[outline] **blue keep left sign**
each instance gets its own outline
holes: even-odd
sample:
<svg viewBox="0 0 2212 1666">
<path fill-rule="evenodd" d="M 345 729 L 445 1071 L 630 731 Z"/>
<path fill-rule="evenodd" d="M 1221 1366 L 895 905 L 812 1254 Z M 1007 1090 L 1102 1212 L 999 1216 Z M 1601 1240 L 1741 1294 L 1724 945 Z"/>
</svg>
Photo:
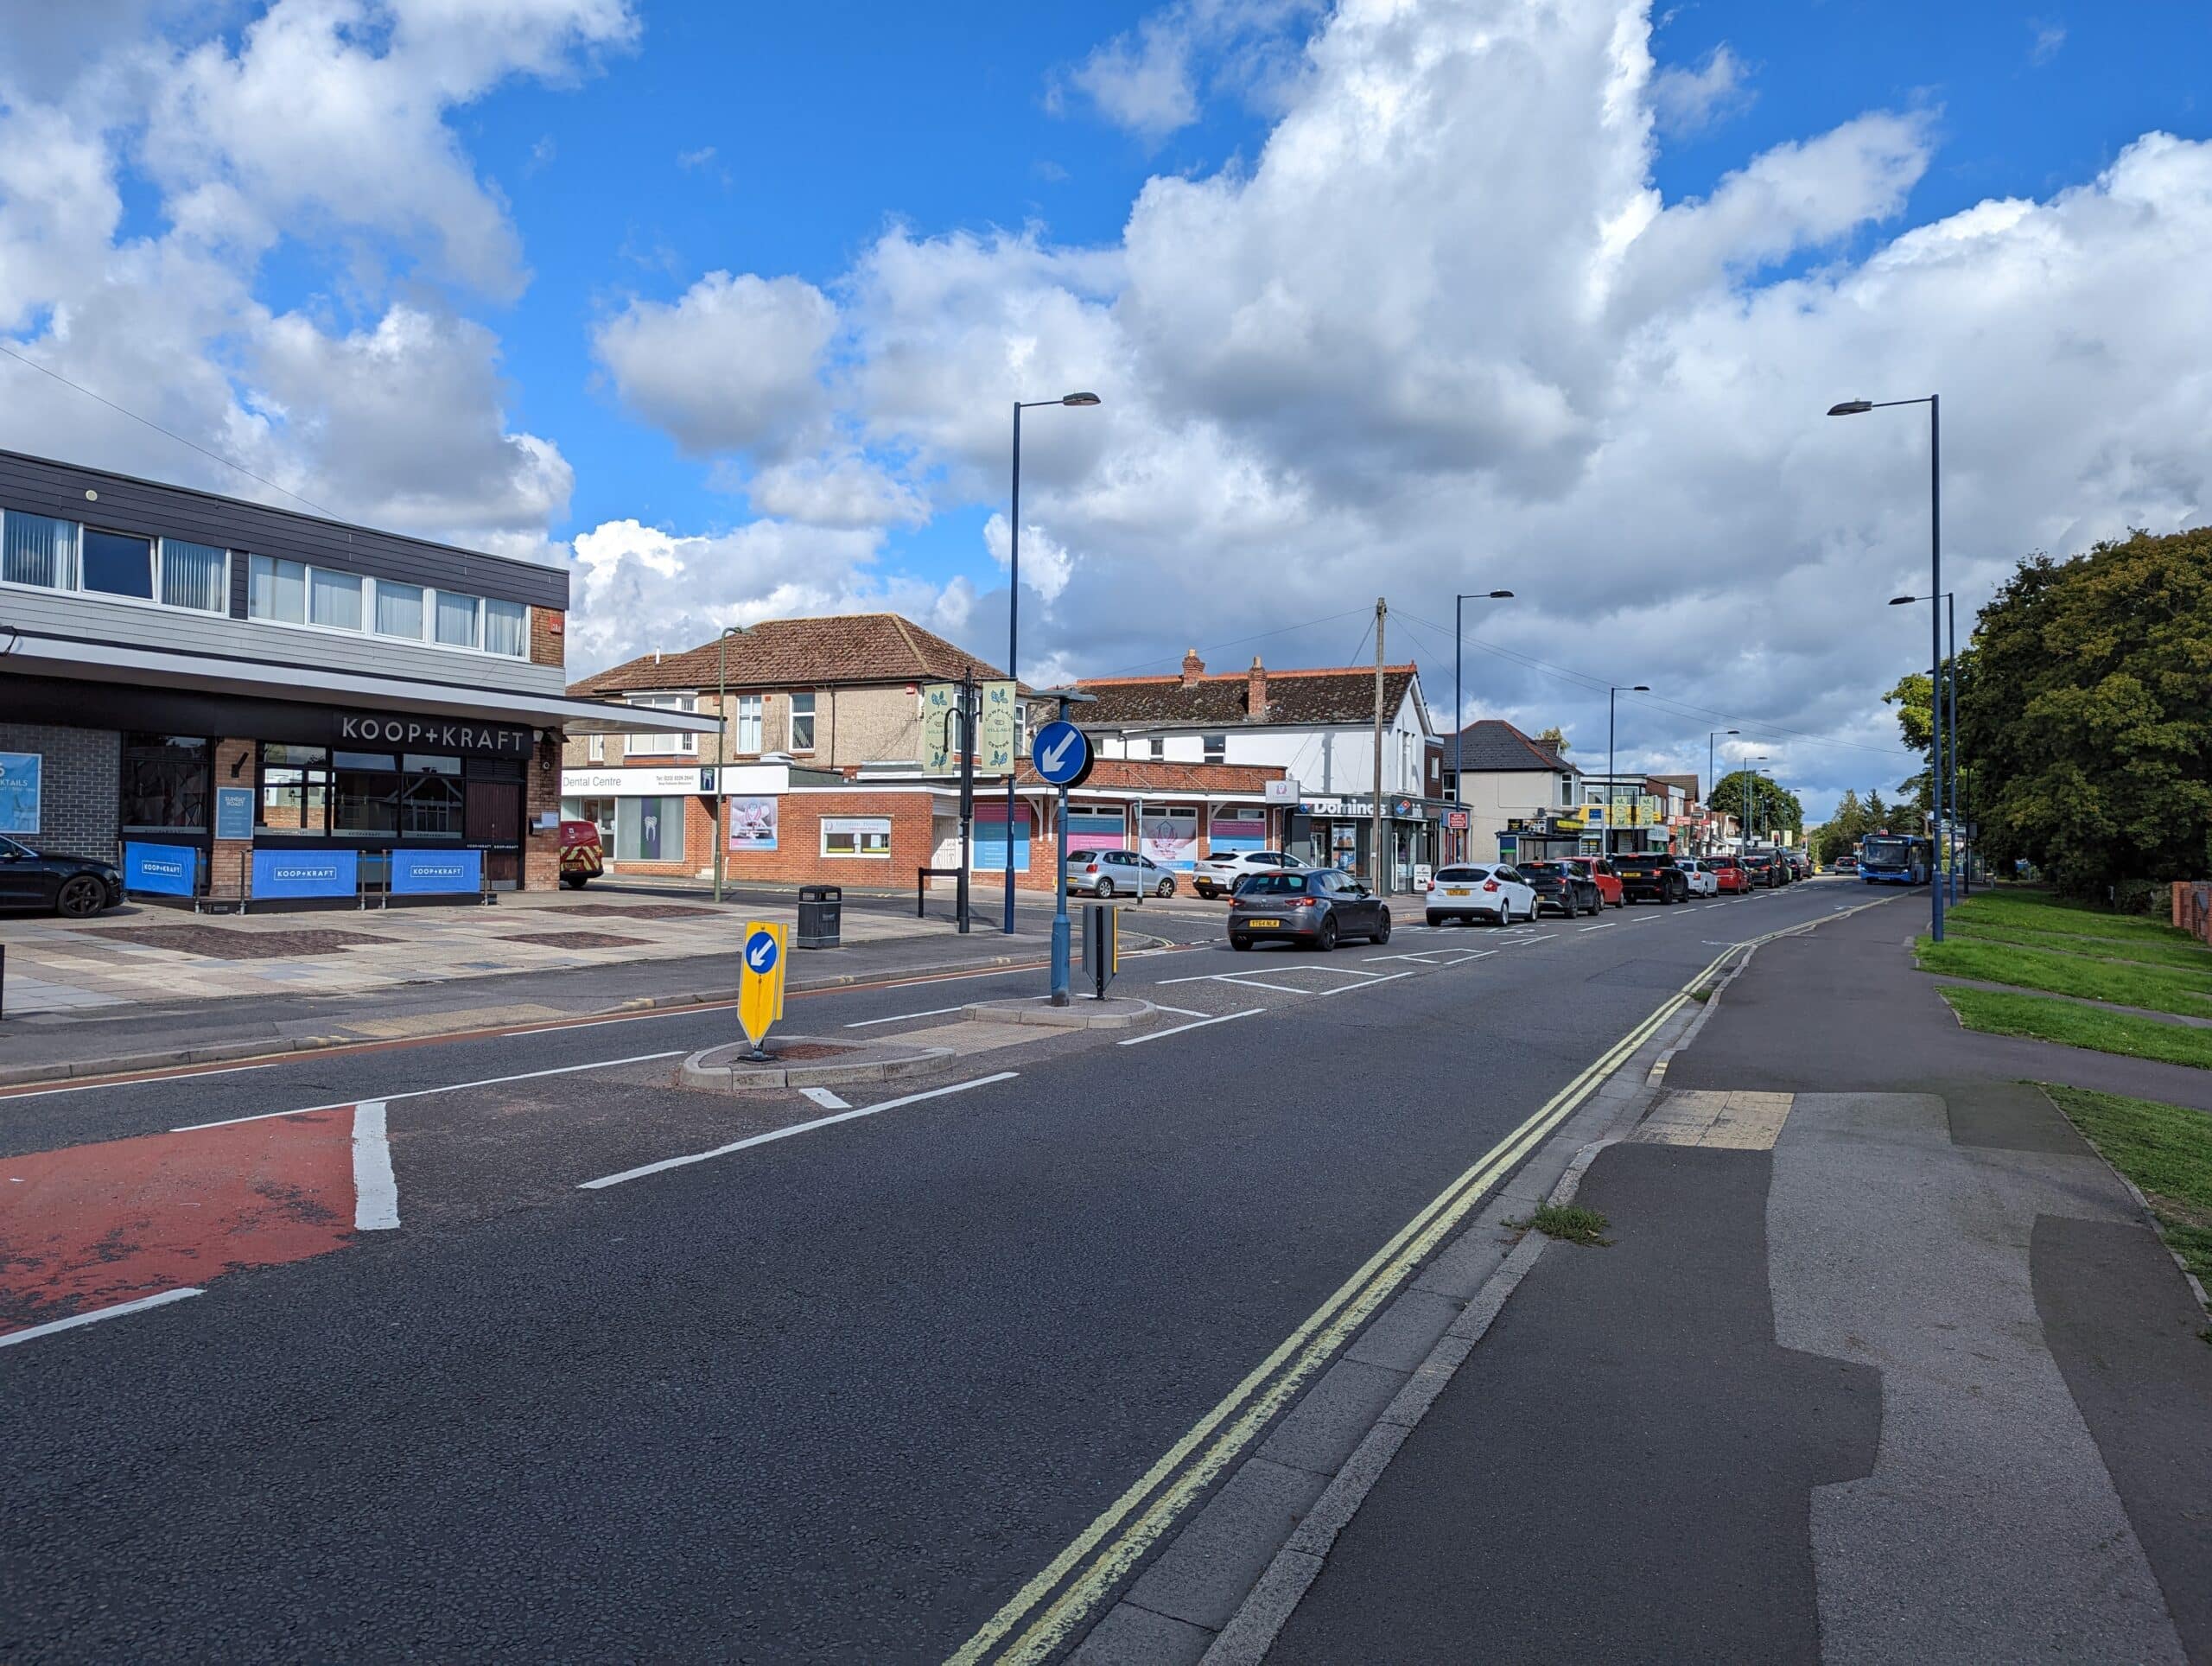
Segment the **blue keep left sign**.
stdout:
<svg viewBox="0 0 2212 1666">
<path fill-rule="evenodd" d="M 1076 785 L 1086 775 L 1091 760 L 1090 747 L 1086 736 L 1073 724 L 1060 719 L 1040 727 L 1032 740 L 1031 760 L 1044 783 L 1056 787 Z"/>
<path fill-rule="evenodd" d="M 744 951 L 747 965 L 754 974 L 766 975 L 773 970 L 778 956 L 778 946 L 776 938 L 768 932 L 761 931 L 753 932 L 748 938 Z"/>
</svg>

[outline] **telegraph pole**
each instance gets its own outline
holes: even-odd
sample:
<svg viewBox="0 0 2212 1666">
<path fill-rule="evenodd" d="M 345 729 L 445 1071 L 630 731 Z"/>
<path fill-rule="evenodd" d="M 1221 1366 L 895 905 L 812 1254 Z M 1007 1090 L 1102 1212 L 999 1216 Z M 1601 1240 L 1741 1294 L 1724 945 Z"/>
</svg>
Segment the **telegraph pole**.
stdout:
<svg viewBox="0 0 2212 1666">
<path fill-rule="evenodd" d="M 1376 605 L 1376 671 L 1372 795 L 1371 849 L 1376 894 L 1388 894 L 1383 849 L 1382 779 L 1384 749 L 1385 696 L 1385 631 L 1387 614 L 1387 600 L 1379 596 Z"/>
</svg>

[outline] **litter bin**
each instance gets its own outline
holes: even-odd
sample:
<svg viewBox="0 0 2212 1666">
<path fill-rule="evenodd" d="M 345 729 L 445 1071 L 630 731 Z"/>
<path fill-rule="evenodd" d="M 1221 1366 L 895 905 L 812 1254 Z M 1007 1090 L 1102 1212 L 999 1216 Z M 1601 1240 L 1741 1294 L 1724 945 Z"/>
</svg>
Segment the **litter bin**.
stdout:
<svg viewBox="0 0 2212 1666">
<path fill-rule="evenodd" d="M 840 945 L 842 887 L 836 886 L 804 886 L 799 888 L 794 946 L 798 949 L 834 949 Z"/>
</svg>

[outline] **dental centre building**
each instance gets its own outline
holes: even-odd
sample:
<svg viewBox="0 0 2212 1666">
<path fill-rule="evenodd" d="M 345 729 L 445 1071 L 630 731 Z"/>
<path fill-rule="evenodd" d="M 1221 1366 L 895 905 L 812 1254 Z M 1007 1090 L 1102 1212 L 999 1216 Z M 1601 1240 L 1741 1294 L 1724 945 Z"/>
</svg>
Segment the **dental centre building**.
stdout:
<svg viewBox="0 0 2212 1666">
<path fill-rule="evenodd" d="M 561 743 L 565 734 L 712 729 L 711 720 L 569 697 L 563 664 L 569 576 L 561 569 L 0 450 L 0 832 L 36 849 L 118 862 L 135 893 L 200 901 L 550 888 L 557 883 Z"/>
</svg>

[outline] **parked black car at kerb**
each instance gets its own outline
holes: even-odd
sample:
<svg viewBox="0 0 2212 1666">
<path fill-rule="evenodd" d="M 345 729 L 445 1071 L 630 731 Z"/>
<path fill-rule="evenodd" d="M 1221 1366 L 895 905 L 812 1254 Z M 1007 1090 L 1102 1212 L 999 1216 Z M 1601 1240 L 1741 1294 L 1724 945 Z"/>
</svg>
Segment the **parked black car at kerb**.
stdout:
<svg viewBox="0 0 2212 1666">
<path fill-rule="evenodd" d="M 1625 900 L 1630 903 L 1649 898 L 1668 905 L 1688 900 L 1688 880 L 1669 852 L 1615 854 L 1611 861 L 1622 883 Z"/>
<path fill-rule="evenodd" d="M 1519 862 L 1515 869 L 1535 893 L 1535 912 L 1540 915 L 1548 911 L 1571 919 L 1580 913 L 1597 914 L 1602 906 L 1602 897 L 1597 883 L 1581 864 L 1556 860 Z"/>
<path fill-rule="evenodd" d="M 10 838 L 0 835 L 0 909 L 35 908 L 76 918 L 87 917 L 121 904 L 124 895 L 121 873 L 111 864 L 90 858 L 41 854 Z"/>
<path fill-rule="evenodd" d="M 1375 944 L 1388 943 L 1392 928 L 1389 912 L 1376 893 L 1351 874 L 1331 868 L 1254 874 L 1241 883 L 1232 900 L 1227 932 L 1232 950 L 1248 951 L 1257 939 L 1290 940 L 1328 951 L 1344 938 L 1364 937 Z"/>
</svg>

